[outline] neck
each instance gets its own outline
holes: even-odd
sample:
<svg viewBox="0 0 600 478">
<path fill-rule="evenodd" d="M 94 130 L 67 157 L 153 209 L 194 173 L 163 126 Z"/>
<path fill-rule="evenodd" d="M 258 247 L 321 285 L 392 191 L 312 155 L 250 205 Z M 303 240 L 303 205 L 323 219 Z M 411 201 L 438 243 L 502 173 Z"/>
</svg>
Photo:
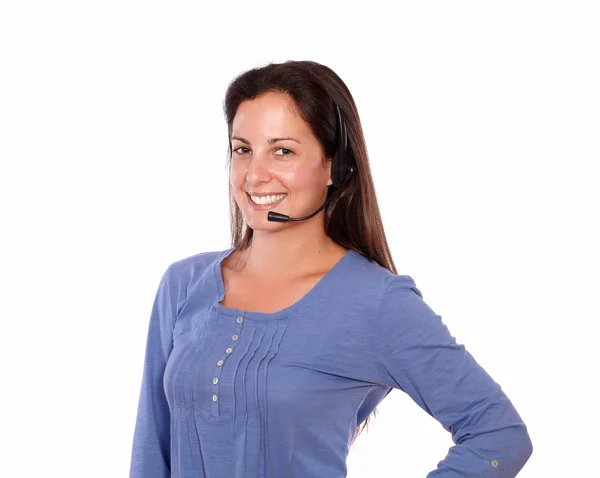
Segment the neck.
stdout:
<svg viewBox="0 0 600 478">
<path fill-rule="evenodd" d="M 241 269 L 250 276 L 276 278 L 290 278 L 300 276 L 320 268 L 324 261 L 328 260 L 333 252 L 341 248 L 322 231 L 322 234 L 303 234 L 295 228 L 290 228 L 285 230 L 273 232 L 265 231 L 254 231 L 252 242 L 248 249 L 242 252 L 239 263 L 236 267 Z"/>
</svg>

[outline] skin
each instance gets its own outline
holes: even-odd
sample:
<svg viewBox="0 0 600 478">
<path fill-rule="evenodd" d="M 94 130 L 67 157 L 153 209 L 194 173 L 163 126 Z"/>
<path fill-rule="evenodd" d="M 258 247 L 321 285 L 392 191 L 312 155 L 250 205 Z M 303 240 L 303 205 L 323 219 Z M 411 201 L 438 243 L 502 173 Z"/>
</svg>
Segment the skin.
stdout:
<svg viewBox="0 0 600 478">
<path fill-rule="evenodd" d="M 247 191 L 261 193 L 286 193 L 287 197 L 272 210 L 294 217 L 309 215 L 320 207 L 326 199 L 327 186 L 331 184 L 331 161 L 323 159 L 324 152 L 309 126 L 297 113 L 292 99 L 280 92 L 268 92 L 254 99 L 243 101 L 239 106 L 232 124 L 230 183 L 236 201 L 249 225 L 254 231 L 252 245 L 245 251 L 231 254 L 224 265 L 253 278 L 288 279 L 324 274 L 342 257 L 346 250 L 332 241 L 324 232 L 324 211 L 305 221 L 281 223 L 267 221 L 268 211 L 256 211 L 251 208 Z M 295 140 L 281 140 L 270 144 L 269 139 L 289 136 Z"/>
</svg>

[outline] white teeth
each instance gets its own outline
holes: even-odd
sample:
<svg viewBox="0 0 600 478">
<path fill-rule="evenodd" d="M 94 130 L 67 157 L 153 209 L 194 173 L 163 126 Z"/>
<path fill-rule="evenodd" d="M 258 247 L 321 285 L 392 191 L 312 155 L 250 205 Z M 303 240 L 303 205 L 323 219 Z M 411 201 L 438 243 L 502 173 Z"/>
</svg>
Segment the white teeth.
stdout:
<svg viewBox="0 0 600 478">
<path fill-rule="evenodd" d="M 270 204 L 275 203 L 279 201 L 287 195 L 285 194 L 280 194 L 282 195 L 261 196 L 263 197 L 254 196 L 250 196 L 253 202 L 260 205 L 261 204 Z"/>
</svg>

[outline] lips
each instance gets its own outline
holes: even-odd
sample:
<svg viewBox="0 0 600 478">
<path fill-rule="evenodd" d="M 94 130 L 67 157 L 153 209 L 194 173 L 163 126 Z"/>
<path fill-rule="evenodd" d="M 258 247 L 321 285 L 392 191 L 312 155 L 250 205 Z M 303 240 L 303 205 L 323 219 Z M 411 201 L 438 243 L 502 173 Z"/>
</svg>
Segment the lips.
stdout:
<svg viewBox="0 0 600 478">
<path fill-rule="evenodd" d="M 287 194 L 286 195 L 288 194 L 283 192 L 279 192 L 259 193 L 253 193 L 246 191 L 244 191 L 248 194 L 252 196 L 262 197 L 269 196 L 278 196 L 283 194 Z"/>
<path fill-rule="evenodd" d="M 246 193 L 248 197 L 248 201 L 252 209 L 257 210 L 268 210 L 273 208 L 279 205 L 281 202 L 287 198 L 287 193 L 280 201 L 274 202 L 276 203 L 262 204 L 258 204 L 254 202 L 248 193 Z M 271 195 L 270 193 L 269 196 Z"/>
</svg>

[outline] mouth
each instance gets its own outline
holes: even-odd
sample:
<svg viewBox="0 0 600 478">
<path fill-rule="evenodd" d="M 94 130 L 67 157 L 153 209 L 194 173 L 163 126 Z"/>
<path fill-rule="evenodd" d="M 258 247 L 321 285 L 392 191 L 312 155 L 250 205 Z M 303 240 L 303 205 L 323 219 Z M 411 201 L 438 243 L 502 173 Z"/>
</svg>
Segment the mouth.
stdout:
<svg viewBox="0 0 600 478">
<path fill-rule="evenodd" d="M 250 205 L 254 210 L 268 210 L 273 208 L 277 206 L 284 200 L 287 198 L 287 194 L 283 193 L 281 198 L 275 202 L 262 204 L 254 202 L 254 201 L 250 195 L 250 194 L 246 193 L 247 198 Z"/>
</svg>

